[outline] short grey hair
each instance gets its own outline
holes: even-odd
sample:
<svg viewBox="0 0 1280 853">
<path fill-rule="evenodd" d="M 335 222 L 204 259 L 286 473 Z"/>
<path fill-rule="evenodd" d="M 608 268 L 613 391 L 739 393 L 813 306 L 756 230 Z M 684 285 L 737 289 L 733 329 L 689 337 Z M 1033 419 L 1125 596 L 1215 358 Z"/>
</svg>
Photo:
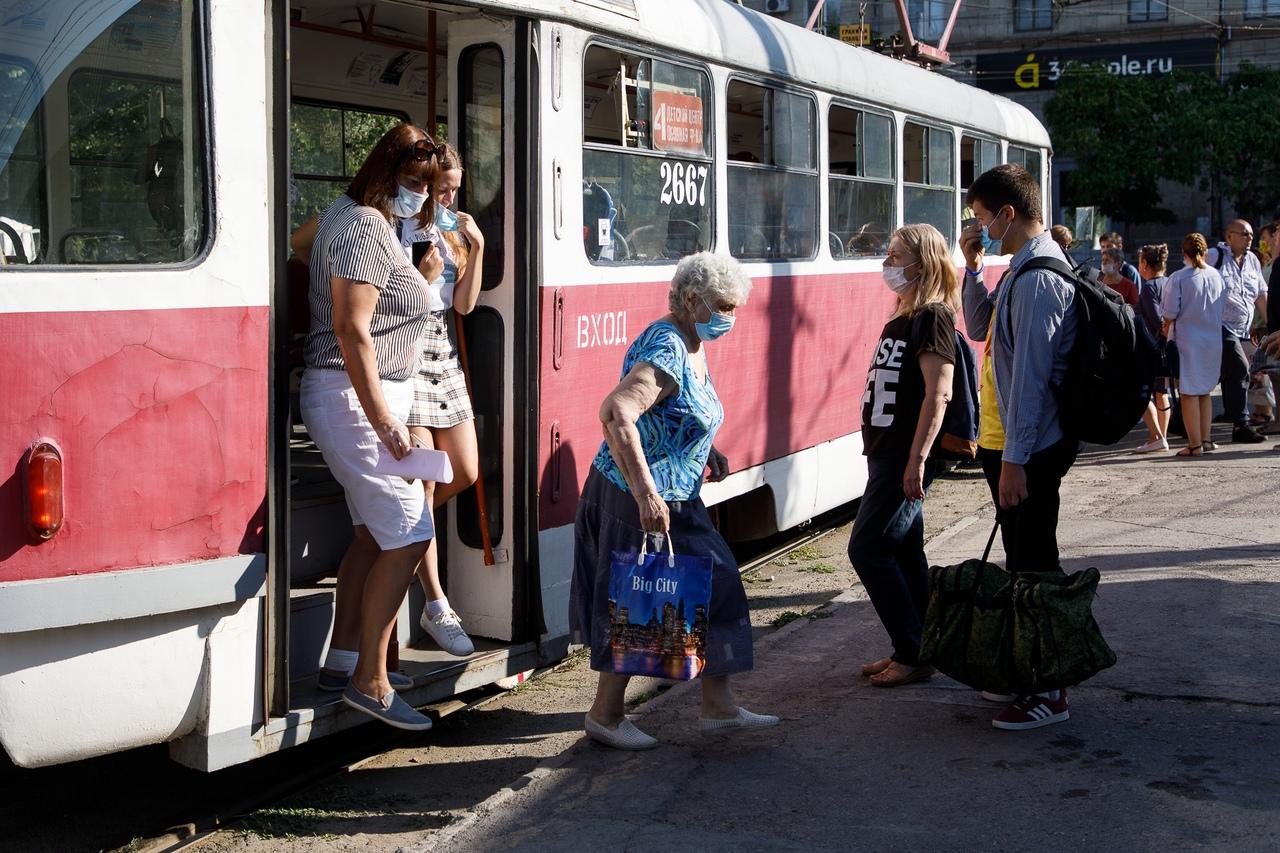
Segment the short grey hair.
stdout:
<svg viewBox="0 0 1280 853">
<path fill-rule="evenodd" d="M 1122 265 L 1125 261 L 1124 253 L 1121 249 L 1113 247 L 1101 250 L 1101 258 L 1105 260 L 1110 260 L 1115 261 L 1118 265 Z"/>
<path fill-rule="evenodd" d="M 752 281 L 736 260 L 727 256 L 704 251 L 684 258 L 680 261 L 673 276 L 669 293 L 669 309 L 675 314 L 685 310 L 685 298 L 690 295 L 706 301 L 714 309 L 715 303 L 722 299 L 729 300 L 740 306 L 746 302 L 752 287 Z"/>
</svg>

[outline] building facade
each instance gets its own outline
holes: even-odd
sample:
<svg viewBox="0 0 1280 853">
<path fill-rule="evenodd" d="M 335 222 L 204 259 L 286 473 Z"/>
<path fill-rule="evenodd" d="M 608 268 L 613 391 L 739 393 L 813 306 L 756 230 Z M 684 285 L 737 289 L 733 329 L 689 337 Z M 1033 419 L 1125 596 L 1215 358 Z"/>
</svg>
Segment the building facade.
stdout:
<svg viewBox="0 0 1280 853">
<path fill-rule="evenodd" d="M 1160 74 L 1178 68 L 1226 77 L 1246 62 L 1265 67 L 1280 67 L 1280 0 L 1180 0 L 1175 7 L 1163 0 L 964 0 L 948 47 L 954 64 L 939 71 L 1008 97 L 1029 108 L 1044 122 L 1046 103 L 1053 97 L 1057 78 L 1068 62 L 1105 62 L 1114 74 Z M 1235 216 L 1230 206 L 1193 187 L 1163 181 L 1161 188 L 1164 206 L 1180 217 L 1174 225 L 1131 225 L 1106 221 L 1088 209 L 1056 207 L 1059 219 L 1080 232 L 1093 233 L 1113 227 L 1126 231 L 1130 247 L 1145 242 L 1175 242 L 1191 229 L 1218 240 L 1222 224 Z M 901 31 L 893 0 L 827 0 L 815 26 L 835 36 L 842 24 L 868 23 L 874 40 L 890 40 Z M 940 0 L 907 0 L 908 14 L 917 37 L 936 44 L 951 14 L 951 3 Z M 783 19 L 804 26 L 817 0 L 743 0 L 743 4 Z M 1053 164 L 1053 199 L 1062 199 L 1062 175 L 1076 167 L 1069 157 L 1057 156 Z"/>
</svg>

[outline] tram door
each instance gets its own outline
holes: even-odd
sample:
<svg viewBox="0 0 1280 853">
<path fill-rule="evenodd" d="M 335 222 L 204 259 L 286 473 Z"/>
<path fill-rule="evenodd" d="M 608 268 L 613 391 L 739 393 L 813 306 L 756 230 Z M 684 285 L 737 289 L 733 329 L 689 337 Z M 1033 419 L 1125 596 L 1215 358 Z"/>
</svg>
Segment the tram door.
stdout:
<svg viewBox="0 0 1280 853">
<path fill-rule="evenodd" d="M 515 531 L 521 529 L 523 465 L 518 458 L 515 437 L 523 430 L 517 354 L 528 350 L 519 335 L 518 302 L 525 284 L 516 253 L 520 229 L 516 200 L 516 94 L 515 21 L 473 19 L 452 21 L 448 31 L 448 124 L 450 141 L 459 151 L 465 171 L 457 207 L 473 215 L 485 239 L 482 292 L 475 310 L 465 318 L 455 315 L 460 353 L 465 347 L 480 456 L 480 484 L 460 494 L 449 504 L 440 534 L 444 546 L 441 563 L 448 597 L 470 635 L 508 642 L 520 638 L 521 610 L 518 602 L 525 562 Z"/>
</svg>

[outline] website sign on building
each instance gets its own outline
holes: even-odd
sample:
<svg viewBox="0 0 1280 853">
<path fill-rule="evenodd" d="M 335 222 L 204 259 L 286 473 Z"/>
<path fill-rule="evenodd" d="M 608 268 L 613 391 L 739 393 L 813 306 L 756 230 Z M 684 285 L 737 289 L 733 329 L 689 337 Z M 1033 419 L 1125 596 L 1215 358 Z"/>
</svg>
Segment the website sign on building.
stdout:
<svg viewBox="0 0 1280 853">
<path fill-rule="evenodd" d="M 1119 76 L 1157 75 L 1170 73 L 1176 69 L 1213 73 L 1216 61 L 1216 42 L 1212 39 L 1187 40 L 1098 46 L 1003 53 L 979 54 L 976 58 L 977 86 L 995 92 L 1030 92 L 1055 89 L 1058 80 L 1069 65 L 1103 63 L 1111 74 Z"/>
</svg>

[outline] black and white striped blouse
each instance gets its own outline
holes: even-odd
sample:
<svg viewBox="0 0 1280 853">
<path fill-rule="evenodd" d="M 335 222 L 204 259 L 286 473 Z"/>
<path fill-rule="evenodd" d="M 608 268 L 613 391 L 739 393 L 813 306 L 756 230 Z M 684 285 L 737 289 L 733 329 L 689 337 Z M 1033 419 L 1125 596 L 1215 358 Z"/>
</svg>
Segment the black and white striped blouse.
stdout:
<svg viewBox="0 0 1280 853">
<path fill-rule="evenodd" d="M 380 378 L 399 381 L 413 376 L 419 350 L 416 344 L 424 332 L 431 305 L 426 281 L 412 265 L 388 222 L 377 209 L 360 205 L 342 194 L 320 218 L 310 260 L 310 284 L 309 293 L 310 327 L 306 342 L 305 361 L 309 368 L 346 370 L 342 355 L 333 327 L 333 304 L 330 277 L 341 277 L 373 285 L 380 291 L 370 325 Z"/>
</svg>

